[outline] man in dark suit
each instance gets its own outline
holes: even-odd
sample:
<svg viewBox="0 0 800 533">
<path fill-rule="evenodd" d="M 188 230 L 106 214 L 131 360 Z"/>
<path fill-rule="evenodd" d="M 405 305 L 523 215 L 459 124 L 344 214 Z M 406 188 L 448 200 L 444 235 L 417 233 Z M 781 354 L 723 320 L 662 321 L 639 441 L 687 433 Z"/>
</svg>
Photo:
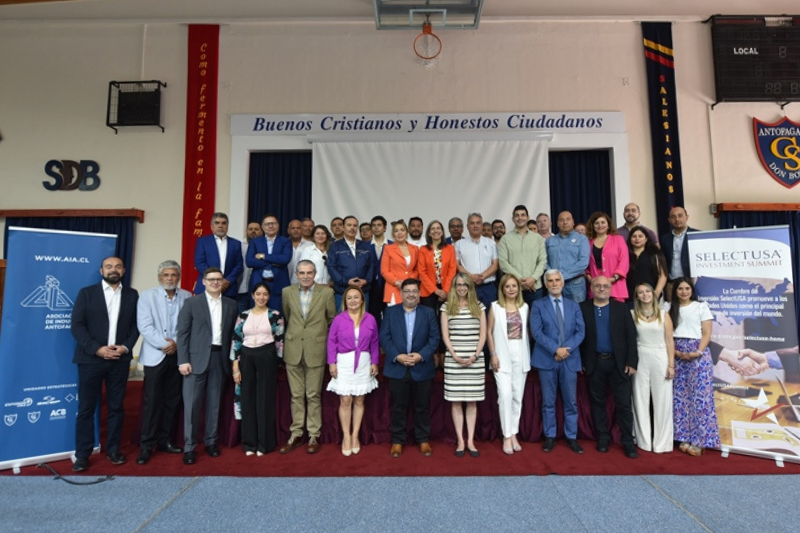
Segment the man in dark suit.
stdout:
<svg viewBox="0 0 800 533">
<path fill-rule="evenodd" d="M 258 237 L 250 241 L 247 252 L 246 265 L 252 269 L 250 281 L 250 293 L 256 284 L 263 282 L 270 287 L 270 295 L 269 307 L 282 312 L 282 289 L 290 285 L 290 276 L 288 270 L 288 265 L 293 257 L 293 248 L 290 240 L 278 234 L 280 229 L 278 219 L 275 215 L 267 214 L 262 220 L 263 237 Z"/>
<path fill-rule="evenodd" d="M 661 245 L 661 249 L 665 257 L 668 271 L 668 278 L 670 282 L 680 277 L 691 277 L 688 250 L 688 245 L 686 241 L 686 234 L 697 230 L 688 226 L 688 214 L 683 207 L 678 206 L 671 209 L 669 215 L 669 221 L 672 227 L 672 231 L 661 237 L 660 241 Z M 664 294 L 668 294 L 667 290 Z"/>
<path fill-rule="evenodd" d="M 365 295 L 365 304 L 369 309 L 369 296 L 371 283 L 374 275 L 373 252 L 372 248 L 369 244 L 356 239 L 358 228 L 358 220 L 353 216 L 347 216 L 344 220 L 344 235 L 342 239 L 336 241 L 329 247 L 327 265 L 333 284 L 336 308 L 340 310 L 343 293 L 350 286 L 360 288 Z"/>
<path fill-rule="evenodd" d="M 385 232 L 387 227 L 387 221 L 382 215 L 376 215 L 371 220 L 372 239 L 369 243 L 372 252 L 373 274 L 372 281 L 370 285 L 369 298 L 367 308 L 369 312 L 375 319 L 378 326 L 380 326 L 383 312 L 386 306 L 383 300 L 384 292 L 385 280 L 381 274 L 380 268 L 383 249 L 385 246 L 394 242 L 385 236 Z"/>
<path fill-rule="evenodd" d="M 439 344 L 440 334 L 434 310 L 428 307 L 419 305 L 420 295 L 420 281 L 415 279 L 405 279 L 401 286 L 403 304 L 387 307 L 380 330 L 380 344 L 385 353 L 384 375 L 390 379 L 390 387 L 392 407 L 391 420 L 392 445 L 390 454 L 395 458 L 400 457 L 406 438 L 408 403 L 413 400 L 414 412 L 415 437 L 423 456 L 431 456 L 432 449 L 429 443 L 431 383 L 435 374 L 434 353 Z"/>
<path fill-rule="evenodd" d="M 592 417 L 597 437 L 597 450 L 602 453 L 608 452 L 611 436 L 607 419 L 606 398 L 607 384 L 610 384 L 615 401 L 617 419 L 620 428 L 622 445 L 627 458 L 637 458 L 638 453 L 633 442 L 633 416 L 631 404 L 631 377 L 635 374 L 638 363 L 637 336 L 636 327 L 626 304 L 610 300 L 611 281 L 603 275 L 592 279 L 591 287 L 594 298 L 583 302 L 581 307 L 586 327 L 586 335 L 581 346 L 582 362 L 588 377 Z"/>
<path fill-rule="evenodd" d="M 206 270 L 202 281 L 206 289 L 202 295 L 186 300 L 178 316 L 176 341 L 179 372 L 184 376 L 182 388 L 184 408 L 184 436 L 185 442 L 183 460 L 184 464 L 194 464 L 196 460 L 195 450 L 197 442 L 195 433 L 198 429 L 203 401 L 205 395 L 205 431 L 203 439 L 206 451 L 211 458 L 221 455 L 217 443 L 220 402 L 225 378 L 231 375 L 231 364 L 229 355 L 237 312 L 237 301 L 221 295 L 221 288 L 225 279 L 219 268 L 211 267 Z"/>
<path fill-rule="evenodd" d="M 225 213 L 217 212 L 212 215 L 211 227 L 213 234 L 197 238 L 195 252 L 195 267 L 198 273 L 198 278 L 194 290 L 194 294 L 201 294 L 204 290 L 202 279 L 204 272 L 210 267 L 220 268 L 224 275 L 224 281 L 221 288 L 223 295 L 236 299 L 238 295 L 238 282 L 244 267 L 241 241 L 228 236 L 228 218 Z"/>
<path fill-rule="evenodd" d="M 563 297 L 564 278 L 560 271 L 556 269 L 545 271 L 545 286 L 549 294 L 544 298 L 535 301 L 531 307 L 530 326 L 535 343 L 531 358 L 531 365 L 538 370 L 542 394 L 542 406 L 545 441 L 542 448 L 544 452 L 551 452 L 556 444 L 555 440 L 557 428 L 555 409 L 558 389 L 560 388 L 564 414 L 564 431 L 568 447 L 575 453 L 584 453 L 577 441 L 578 416 L 576 391 L 577 373 L 581 371 L 581 360 L 579 347 L 584 337 L 585 330 L 583 318 L 578 304 L 569 298 Z"/>
<path fill-rule="evenodd" d="M 109 257 L 103 260 L 100 271 L 102 282 L 81 289 L 76 299 L 72 314 L 71 332 L 76 341 L 73 363 L 78 365 L 78 385 L 79 401 L 76 422 L 76 441 L 74 471 L 82 471 L 88 469 L 88 459 L 93 450 L 95 429 L 94 421 L 96 409 L 105 383 L 108 412 L 108 430 L 106 452 L 109 459 L 115 465 L 124 464 L 127 458 L 120 452 L 120 446 L 124 415 L 123 405 L 133 348 L 139 336 L 136 317 L 137 311 L 138 291 L 121 285 L 121 280 L 125 273 L 124 261 L 116 257 Z"/>
</svg>

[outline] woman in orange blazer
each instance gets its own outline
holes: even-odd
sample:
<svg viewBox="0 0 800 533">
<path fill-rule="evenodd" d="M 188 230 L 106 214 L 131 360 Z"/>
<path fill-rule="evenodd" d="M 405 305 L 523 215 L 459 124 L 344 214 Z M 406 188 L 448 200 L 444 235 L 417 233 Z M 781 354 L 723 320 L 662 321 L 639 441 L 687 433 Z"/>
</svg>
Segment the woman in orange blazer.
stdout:
<svg viewBox="0 0 800 533">
<path fill-rule="evenodd" d="M 421 246 L 419 255 L 418 268 L 421 281 L 421 304 L 434 308 L 437 312 L 437 316 L 442 303 L 447 300 L 448 292 L 457 269 L 454 246 L 444 241 L 444 232 L 443 225 L 437 220 L 430 222 L 426 231 L 426 239 L 427 245 Z"/>
<path fill-rule="evenodd" d="M 384 292 L 384 302 L 390 305 L 398 304 L 402 302 L 400 287 L 403 281 L 410 278 L 419 279 L 418 262 L 419 248 L 407 242 L 408 229 L 403 219 L 392 223 L 392 235 L 395 242 L 384 246 L 381 261 L 381 273 L 386 281 Z"/>
</svg>

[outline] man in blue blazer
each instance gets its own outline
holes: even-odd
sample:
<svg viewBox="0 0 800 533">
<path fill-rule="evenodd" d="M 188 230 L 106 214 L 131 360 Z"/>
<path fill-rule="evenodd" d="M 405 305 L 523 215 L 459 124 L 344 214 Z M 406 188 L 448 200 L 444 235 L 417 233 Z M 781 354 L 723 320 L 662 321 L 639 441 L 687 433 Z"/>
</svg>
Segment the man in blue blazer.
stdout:
<svg viewBox="0 0 800 533">
<path fill-rule="evenodd" d="M 660 237 L 661 248 L 666 260 L 669 281 L 682 277 L 691 277 L 688 249 L 688 244 L 686 238 L 686 233 L 699 231 L 688 226 L 688 214 L 684 207 L 676 206 L 671 209 L 669 215 L 669 221 L 672 227 L 672 231 Z"/>
<path fill-rule="evenodd" d="M 369 309 L 369 293 L 374 274 L 373 251 L 370 244 L 356 239 L 359 223 L 355 216 L 347 216 L 344 220 L 344 237 L 332 244 L 328 252 L 327 266 L 334 285 L 335 302 L 337 310 L 341 308 L 341 302 L 344 291 L 350 286 L 357 287 L 361 289 L 365 296 L 365 305 Z"/>
<path fill-rule="evenodd" d="M 538 370 L 542 392 L 544 433 L 543 451 L 550 452 L 554 448 L 557 427 L 555 410 L 558 388 L 560 387 L 564 413 L 564 430 L 568 446 L 574 453 L 584 453 L 577 441 L 578 413 L 576 395 L 577 373 L 581 371 L 582 365 L 579 347 L 584 338 L 585 328 L 583 317 L 579 305 L 571 299 L 562 296 L 564 284 L 563 276 L 558 269 L 550 269 L 545 274 L 545 285 L 549 293 L 548 297 L 537 300 L 532 305 L 530 317 L 531 332 L 535 342 L 530 364 Z"/>
<path fill-rule="evenodd" d="M 88 459 L 94 447 L 95 424 L 95 413 L 105 382 L 108 413 L 108 429 L 106 453 L 113 465 L 124 464 L 127 458 L 119 451 L 124 418 L 124 400 L 133 348 L 139 336 L 137 325 L 137 311 L 138 291 L 121 285 L 121 280 L 125 273 L 123 261 L 116 257 L 109 257 L 103 260 L 100 271 L 102 282 L 80 289 L 72 313 L 71 331 L 76 343 L 73 360 L 78 367 L 78 406 L 75 435 L 76 439 L 75 459 L 73 470 L 77 472 L 88 469 Z"/>
<path fill-rule="evenodd" d="M 268 213 L 262 220 L 263 237 L 258 237 L 250 241 L 247 252 L 246 265 L 252 269 L 250 281 L 250 293 L 255 285 L 263 281 L 269 286 L 270 290 L 269 308 L 282 312 L 282 289 L 290 285 L 290 277 L 287 265 L 291 262 L 293 255 L 293 247 L 289 239 L 278 234 L 280 228 L 277 216 Z"/>
<path fill-rule="evenodd" d="M 222 270 L 225 280 L 222 287 L 222 292 L 224 296 L 236 299 L 238 295 L 238 279 L 242 273 L 244 267 L 241 241 L 228 236 L 228 216 L 224 213 L 218 212 L 213 214 L 211 224 L 213 234 L 197 238 L 194 262 L 198 275 L 194 290 L 194 294 L 202 294 L 205 289 L 202 282 L 203 275 L 207 268 L 216 267 Z M 220 257 L 224 253 L 224 262 Z"/>
<path fill-rule="evenodd" d="M 413 400 L 414 412 L 415 438 L 424 457 L 433 454 L 429 443 L 431 383 L 435 374 L 434 353 L 439 344 L 440 334 L 434 310 L 428 307 L 418 305 L 420 300 L 420 280 L 406 278 L 401 285 L 403 304 L 386 308 L 380 331 L 380 344 L 385 353 L 384 374 L 389 379 L 392 405 L 391 422 L 392 443 L 391 454 L 394 458 L 400 457 L 406 437 L 408 403 Z"/>
</svg>

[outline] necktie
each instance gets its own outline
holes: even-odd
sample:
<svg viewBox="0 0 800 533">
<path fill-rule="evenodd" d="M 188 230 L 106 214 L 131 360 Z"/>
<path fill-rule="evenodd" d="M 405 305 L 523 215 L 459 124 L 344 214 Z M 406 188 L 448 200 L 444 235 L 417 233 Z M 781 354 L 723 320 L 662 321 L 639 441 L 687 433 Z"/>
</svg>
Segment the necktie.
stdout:
<svg viewBox="0 0 800 533">
<path fill-rule="evenodd" d="M 560 299 L 556 298 L 555 301 L 555 306 L 558 324 L 559 332 L 559 347 L 563 346 L 565 339 L 565 325 L 563 316 L 560 305 Z"/>
</svg>

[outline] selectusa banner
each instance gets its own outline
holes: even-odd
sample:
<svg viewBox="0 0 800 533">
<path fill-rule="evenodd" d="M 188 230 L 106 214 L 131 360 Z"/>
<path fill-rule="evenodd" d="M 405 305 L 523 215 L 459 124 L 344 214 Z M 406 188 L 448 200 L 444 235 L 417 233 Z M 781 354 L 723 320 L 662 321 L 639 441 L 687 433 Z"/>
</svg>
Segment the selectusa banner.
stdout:
<svg viewBox="0 0 800 533">
<path fill-rule="evenodd" d="M 0 426 L 0 470 L 70 458 L 75 448 L 75 418 L 78 404 L 77 369 L 72 362 L 75 343 L 70 330 L 73 301 L 82 287 L 100 281 L 99 269 L 103 259 L 114 254 L 117 235 L 112 235 L 10 227 L 8 233 L 8 256 L 0 342 L 0 400 L 3 422 Z"/>
</svg>

